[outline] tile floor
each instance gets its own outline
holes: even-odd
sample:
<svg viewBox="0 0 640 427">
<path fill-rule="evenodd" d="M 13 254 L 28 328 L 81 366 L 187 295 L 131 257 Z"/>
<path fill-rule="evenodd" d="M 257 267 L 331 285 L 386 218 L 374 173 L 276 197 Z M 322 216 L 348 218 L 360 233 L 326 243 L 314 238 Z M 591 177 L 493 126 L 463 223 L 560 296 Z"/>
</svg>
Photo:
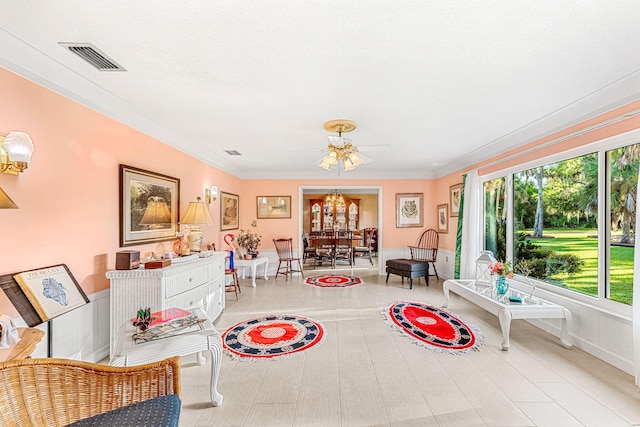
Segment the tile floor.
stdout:
<svg viewBox="0 0 640 427">
<path fill-rule="evenodd" d="M 184 359 L 182 373 L 183 399 L 180 426 L 551 426 L 619 426 L 640 425 L 640 396 L 630 376 L 576 348 L 564 349 L 557 338 L 521 320 L 513 321 L 511 333 L 511 351 L 500 351 L 501 335 L 497 318 L 453 294 L 450 310 L 466 322 L 478 325 L 487 339 L 480 352 L 461 355 L 439 353 L 417 346 L 387 325 L 380 313 L 381 309 L 398 300 L 413 300 L 439 306 L 443 303 L 442 283 L 432 278 L 427 288 L 423 279 L 415 282 L 412 290 L 395 275 L 388 282 L 374 270 L 354 270 L 366 283 L 343 289 L 325 289 L 304 285 L 301 278 L 258 280 L 256 289 L 251 287 L 248 279 L 243 281 L 240 301 L 227 293 L 227 307 L 214 325 L 221 331 L 249 317 L 272 313 L 290 313 L 312 317 L 322 322 L 326 330 L 325 341 L 313 349 L 286 360 L 250 363 L 234 361 L 224 354 L 218 390 L 224 395 L 224 403 L 215 409 L 208 400 L 209 362 L 198 367 L 193 356 Z"/>
</svg>

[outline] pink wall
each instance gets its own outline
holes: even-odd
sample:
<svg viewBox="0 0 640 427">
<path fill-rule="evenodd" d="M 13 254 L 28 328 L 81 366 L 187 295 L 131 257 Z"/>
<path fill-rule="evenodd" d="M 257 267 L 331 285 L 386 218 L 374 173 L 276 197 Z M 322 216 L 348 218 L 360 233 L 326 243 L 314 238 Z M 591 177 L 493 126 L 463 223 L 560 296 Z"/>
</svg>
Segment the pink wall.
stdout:
<svg viewBox="0 0 640 427">
<path fill-rule="evenodd" d="M 198 196 L 203 197 L 204 187 L 214 184 L 222 191 L 238 194 L 240 198 L 240 228 L 249 228 L 256 215 L 255 199 L 259 195 L 292 195 L 292 219 L 258 220 L 256 231 L 263 235 L 263 246 L 267 247 L 273 237 L 298 236 L 298 188 L 302 185 L 342 186 L 345 182 L 337 179 L 323 181 L 275 180 L 241 180 L 197 160 L 124 125 L 95 112 L 4 69 L 0 69 L 0 136 L 15 130 L 29 132 L 36 148 L 30 167 L 18 177 L 0 173 L 0 185 L 21 209 L 15 210 L 1 210 L 2 244 L 0 251 L 0 275 L 57 264 L 66 263 L 86 293 L 91 294 L 109 287 L 104 272 L 115 267 L 115 254 L 119 249 L 119 163 L 180 178 L 181 212 Z M 435 180 L 381 180 L 377 181 L 349 181 L 349 185 L 380 186 L 384 188 L 383 212 L 384 224 L 383 247 L 403 247 L 416 239 L 419 230 L 415 228 L 395 229 L 395 193 L 425 193 L 425 228 L 435 227 Z M 220 199 L 209 206 L 215 225 L 203 228 L 205 242 L 215 242 L 220 250 L 224 232 L 219 231 Z M 0 312 L 17 315 L 4 293 L 0 292 Z M 142 255 L 155 249 L 156 244 L 130 247 L 140 251 Z"/>
<path fill-rule="evenodd" d="M 0 174 L 0 185 L 21 209 L 1 210 L 2 242 L 0 249 L 0 275 L 62 263 L 66 263 L 87 294 L 107 288 L 109 284 L 104 272 L 115 267 L 115 252 L 119 251 L 119 164 L 124 164 L 180 178 L 181 212 L 185 212 L 188 202 L 203 194 L 205 185 L 218 184 L 223 190 L 239 193 L 242 187 L 241 181 L 132 129 L 39 86 L 8 71 L 0 69 L 0 136 L 16 129 L 30 134 L 36 147 L 30 167 L 18 176 Z M 203 227 L 206 240 L 219 239 L 219 200 L 210 207 L 217 223 L 212 227 Z M 17 314 L 4 295 L 0 291 L 0 312 Z M 154 244 L 132 248 L 146 252 L 155 249 Z"/>
</svg>

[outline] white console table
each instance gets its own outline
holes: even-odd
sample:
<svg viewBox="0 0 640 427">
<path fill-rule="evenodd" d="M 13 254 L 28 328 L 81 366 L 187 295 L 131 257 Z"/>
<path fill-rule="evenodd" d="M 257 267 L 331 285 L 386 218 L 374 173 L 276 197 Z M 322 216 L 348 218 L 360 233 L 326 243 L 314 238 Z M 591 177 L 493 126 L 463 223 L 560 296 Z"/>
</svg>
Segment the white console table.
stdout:
<svg viewBox="0 0 640 427">
<path fill-rule="evenodd" d="M 446 280 L 443 285 L 443 289 L 445 300 L 443 307 L 448 307 L 450 302 L 449 291 L 453 292 L 497 316 L 499 320 L 503 336 L 502 349 L 509 350 L 510 346 L 509 338 L 511 319 L 531 319 L 554 318 L 562 319 L 562 325 L 560 339 L 564 347 L 568 348 L 572 346 L 568 339 L 568 331 L 572 318 L 570 311 L 564 307 L 538 298 L 529 299 L 524 293 L 510 289 L 506 294 L 498 295 L 493 285 L 478 283 L 474 280 Z M 509 295 L 518 295 L 523 302 L 513 302 L 509 300 Z"/>
<path fill-rule="evenodd" d="M 234 260 L 234 266 L 237 268 L 242 268 L 242 279 L 246 278 L 245 277 L 245 268 L 251 268 L 252 287 L 256 288 L 256 282 L 257 268 L 260 264 L 264 266 L 264 280 L 268 280 L 267 273 L 269 262 L 268 257 L 258 257 L 251 259 L 242 259 Z"/>
<path fill-rule="evenodd" d="M 154 312 L 173 307 L 184 308 L 200 307 L 205 311 L 212 322 L 218 317 L 225 305 L 224 290 L 225 279 L 224 274 L 226 252 L 215 252 L 210 256 L 201 258 L 196 255 L 174 260 L 170 266 L 159 269 L 112 270 L 105 273 L 110 280 L 110 356 L 113 358 L 118 330 L 125 321 L 133 318 L 139 309 L 148 307 Z"/>
</svg>

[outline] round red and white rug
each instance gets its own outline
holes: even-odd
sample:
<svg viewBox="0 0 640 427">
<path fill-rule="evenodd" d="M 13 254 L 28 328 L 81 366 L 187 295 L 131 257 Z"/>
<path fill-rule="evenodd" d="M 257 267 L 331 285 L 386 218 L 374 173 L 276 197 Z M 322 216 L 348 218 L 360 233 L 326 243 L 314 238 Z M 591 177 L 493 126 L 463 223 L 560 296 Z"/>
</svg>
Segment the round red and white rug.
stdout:
<svg viewBox="0 0 640 427">
<path fill-rule="evenodd" d="M 484 337 L 481 331 L 474 325 L 468 325 L 454 315 L 443 310 L 423 303 L 402 301 L 392 304 L 382 312 L 393 328 L 413 338 L 415 343 L 432 349 L 454 353 L 460 352 L 465 353 L 471 350 L 479 350 L 479 346 L 483 344 Z"/>
<path fill-rule="evenodd" d="M 318 345 L 324 337 L 324 327 L 316 320 L 300 316 L 283 314 L 263 316 L 243 321 L 227 329 L 222 335 L 222 341 L 225 352 L 236 359 L 251 361 L 278 358 L 294 355 Z"/>
<path fill-rule="evenodd" d="M 318 287 L 327 288 L 343 288 L 357 285 L 363 283 L 361 279 L 357 276 L 328 274 L 329 275 L 322 275 L 312 276 L 305 279 L 304 283 L 310 285 Z"/>
</svg>

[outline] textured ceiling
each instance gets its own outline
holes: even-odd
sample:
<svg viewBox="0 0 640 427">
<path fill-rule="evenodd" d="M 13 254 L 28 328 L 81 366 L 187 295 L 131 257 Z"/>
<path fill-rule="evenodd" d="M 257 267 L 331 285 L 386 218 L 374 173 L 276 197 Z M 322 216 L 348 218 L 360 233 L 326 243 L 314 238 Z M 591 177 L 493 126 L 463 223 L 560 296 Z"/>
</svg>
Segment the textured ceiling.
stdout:
<svg viewBox="0 0 640 427">
<path fill-rule="evenodd" d="M 5 0 L 0 10 L 0 65 L 241 178 L 337 178 L 339 173 L 315 167 L 328 143 L 322 124 L 331 119 L 349 119 L 357 122 L 357 129 L 347 135 L 356 146 L 379 146 L 373 151 L 362 152 L 373 161 L 339 177 L 344 178 L 427 178 L 441 176 L 605 110 L 640 97 L 640 8 L 637 1 L 558 1 L 516 2 L 512 0 L 476 1 L 187 1 L 31 1 Z M 124 72 L 100 72 L 59 45 L 60 41 L 92 43 L 128 71 Z M 238 150 L 243 156 L 231 157 L 223 150 Z"/>
</svg>

